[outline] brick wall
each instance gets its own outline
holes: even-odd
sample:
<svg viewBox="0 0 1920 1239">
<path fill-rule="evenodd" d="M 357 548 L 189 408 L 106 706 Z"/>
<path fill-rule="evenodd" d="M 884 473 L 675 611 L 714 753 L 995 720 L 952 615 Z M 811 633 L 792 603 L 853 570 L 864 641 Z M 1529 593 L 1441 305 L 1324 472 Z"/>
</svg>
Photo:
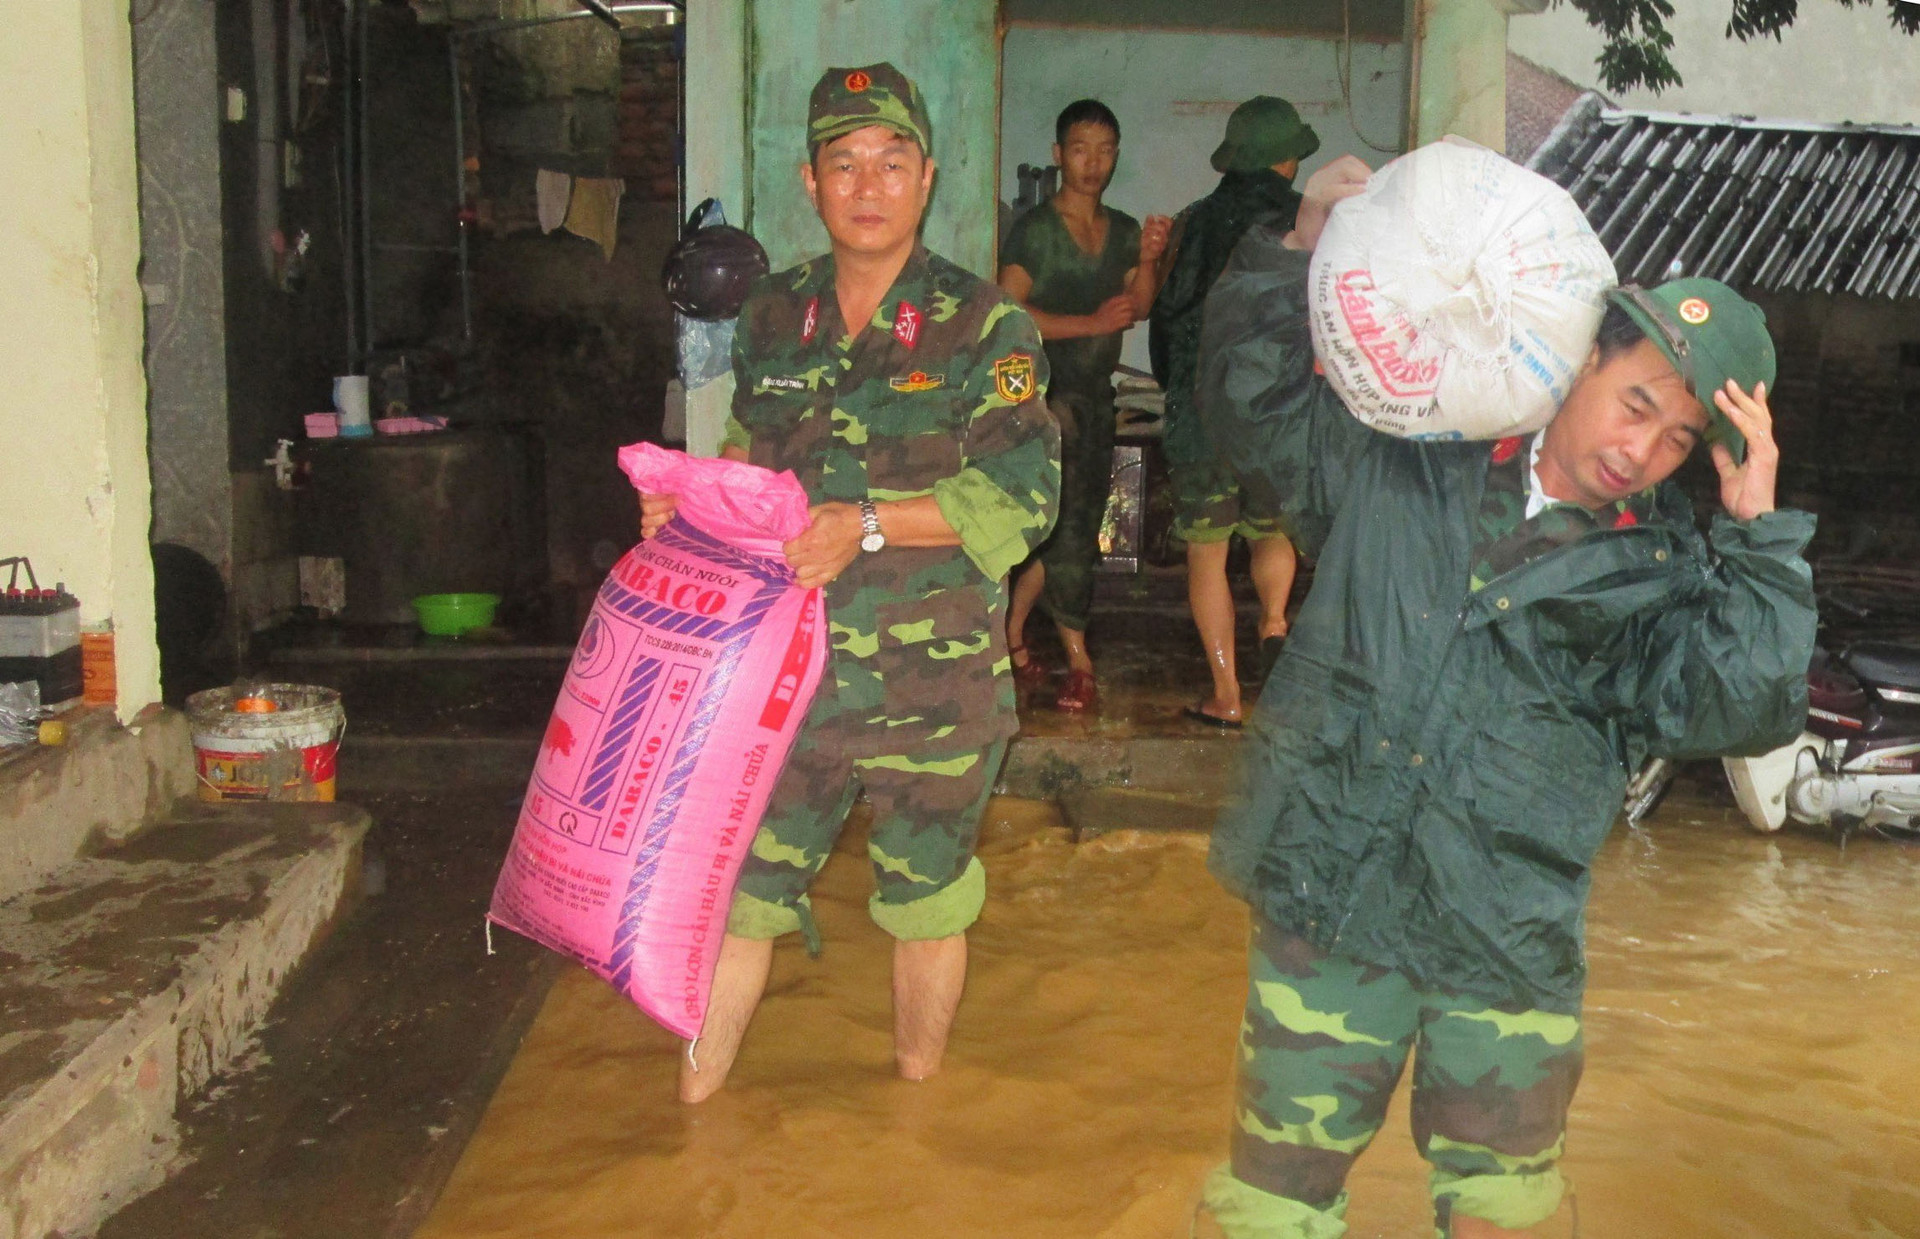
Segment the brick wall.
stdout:
<svg viewBox="0 0 1920 1239">
<path fill-rule="evenodd" d="M 659 26 L 630 31 L 623 36 L 620 52 L 622 82 L 618 105 L 618 137 L 610 173 L 627 179 L 627 195 L 648 201 L 677 204 L 679 191 L 677 171 L 681 141 L 680 106 L 680 55 L 674 36 L 679 27 Z"/>
</svg>

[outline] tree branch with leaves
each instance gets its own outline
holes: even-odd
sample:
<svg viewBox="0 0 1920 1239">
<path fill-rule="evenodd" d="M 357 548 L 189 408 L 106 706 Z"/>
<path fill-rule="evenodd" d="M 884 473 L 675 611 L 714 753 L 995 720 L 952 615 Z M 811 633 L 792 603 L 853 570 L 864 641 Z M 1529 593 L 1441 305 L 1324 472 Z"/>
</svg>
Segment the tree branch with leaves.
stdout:
<svg viewBox="0 0 1920 1239">
<path fill-rule="evenodd" d="M 1567 0 L 1607 41 L 1597 61 L 1602 84 L 1615 94 L 1638 88 L 1659 92 L 1683 84 L 1669 57 L 1674 40 L 1665 25 L 1676 13 L 1669 0 Z M 1725 36 L 1744 41 L 1768 36 L 1778 41 L 1799 16 L 1799 0 L 1732 0 Z M 1906 0 L 1884 0 L 1891 28 L 1909 35 L 1920 32 L 1920 5 Z M 1832 0 L 1843 7 L 1872 6 L 1875 0 Z"/>
</svg>

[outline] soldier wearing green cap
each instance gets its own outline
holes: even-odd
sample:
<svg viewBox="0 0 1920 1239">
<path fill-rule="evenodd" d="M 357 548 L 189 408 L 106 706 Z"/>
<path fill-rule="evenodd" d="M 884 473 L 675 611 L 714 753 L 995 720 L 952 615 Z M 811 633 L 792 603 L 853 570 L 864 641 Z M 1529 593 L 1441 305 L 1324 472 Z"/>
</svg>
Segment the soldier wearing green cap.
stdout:
<svg viewBox="0 0 1920 1239">
<path fill-rule="evenodd" d="M 966 931 L 983 906 L 986 878 L 973 850 L 984 806 L 1016 719 L 1005 634 L 1005 576 L 1046 534 L 1054 519 L 1060 476 L 1057 428 L 1044 403 L 1047 364 L 1033 320 L 1000 291 L 919 245 L 918 231 L 935 175 L 929 118 L 917 86 L 890 64 L 827 70 L 811 93 L 801 182 L 831 239 L 830 253 L 763 279 L 743 307 L 733 345 L 736 392 L 723 454 L 796 475 L 812 500 L 812 525 L 784 549 L 800 585 L 824 588 L 831 647 L 823 680 L 774 791 L 738 881 L 701 1036 L 682 1061 L 680 1096 L 697 1103 L 723 1085 L 767 980 L 775 937 L 798 931 L 817 952 L 819 941 L 807 893 L 861 790 L 873 808 L 868 848 L 877 885 L 868 910 L 894 940 L 895 1061 L 902 1076 L 917 1080 L 938 1071 L 966 973 Z M 672 496 L 642 496 L 644 536 L 672 516 Z"/>
<path fill-rule="evenodd" d="M 1212 167 L 1223 175 L 1214 190 L 1176 216 L 1168 252 L 1173 256 L 1151 308 L 1149 340 L 1152 371 L 1165 392 L 1164 446 L 1174 498 L 1174 534 L 1186 543 L 1189 602 L 1212 677 L 1212 693 L 1185 711 L 1195 721 L 1226 728 L 1240 728 L 1242 713 L 1234 644 L 1234 606 L 1226 574 L 1230 539 L 1237 533 L 1251 544 L 1253 577 L 1261 604 L 1259 635 L 1268 650 L 1277 646 L 1287 630 L 1285 609 L 1296 566 L 1292 547 L 1280 529 L 1276 514 L 1249 502 L 1204 432 L 1193 400 L 1204 299 L 1245 231 L 1258 223 L 1288 229 L 1301 200 L 1291 184 L 1301 162 L 1319 150 L 1318 136 L 1286 100 L 1260 95 L 1239 105 L 1229 117 L 1225 137 L 1211 156 Z"/>
<path fill-rule="evenodd" d="M 1767 396 L 1776 365 L 1762 312 L 1726 285 L 1697 279 L 1613 292 L 1590 356 L 1545 431 L 1496 443 L 1415 441 L 1380 435 L 1349 414 L 1314 366 L 1308 323 L 1308 259 L 1333 201 L 1365 185 L 1366 165 L 1342 159 L 1314 174 L 1293 227 L 1251 229 L 1207 300 L 1199 392 L 1212 434 L 1238 465 L 1250 497 L 1284 513 L 1301 548 L 1316 557 L 1316 578 L 1254 712 L 1244 793 L 1214 828 L 1210 866 L 1254 913 L 1231 1159 L 1207 1180 L 1200 1233 L 1244 1239 L 1336 1239 L 1345 1233 L 1347 1172 L 1381 1127 L 1396 1083 L 1412 1060 L 1414 1142 L 1428 1161 L 1437 1235 L 1463 1239 L 1528 1235 L 1562 1209 L 1567 1112 L 1583 1067 L 1584 914 L 1591 860 L 1618 815 L 1628 774 L 1646 760 L 1768 751 L 1800 732 L 1816 618 L 1804 549 L 1814 518 L 1775 507 L 1776 448 Z M 1721 508 L 1704 537 L 1671 474 L 1704 441 L 1718 472 Z"/>
</svg>

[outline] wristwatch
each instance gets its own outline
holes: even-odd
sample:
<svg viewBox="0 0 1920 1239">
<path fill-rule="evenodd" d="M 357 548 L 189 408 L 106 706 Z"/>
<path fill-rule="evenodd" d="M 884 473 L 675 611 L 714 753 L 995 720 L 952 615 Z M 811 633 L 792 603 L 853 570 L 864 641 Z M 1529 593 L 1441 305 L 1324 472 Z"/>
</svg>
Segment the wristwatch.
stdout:
<svg viewBox="0 0 1920 1239">
<path fill-rule="evenodd" d="M 862 552 L 877 552 L 885 546 L 886 540 L 881 530 L 875 503 L 869 499 L 863 499 L 858 502 L 861 517 L 862 535 L 859 545 Z"/>
</svg>

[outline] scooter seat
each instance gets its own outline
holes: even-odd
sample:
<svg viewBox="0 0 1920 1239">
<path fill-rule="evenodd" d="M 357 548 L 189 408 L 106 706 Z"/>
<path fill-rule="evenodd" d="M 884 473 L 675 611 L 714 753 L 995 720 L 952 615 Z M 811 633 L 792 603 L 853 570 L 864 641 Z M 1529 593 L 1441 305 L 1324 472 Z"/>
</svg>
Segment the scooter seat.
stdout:
<svg viewBox="0 0 1920 1239">
<path fill-rule="evenodd" d="M 1846 663 L 1860 679 L 1872 685 L 1920 692 L 1920 649 L 1898 644 L 1878 642 L 1861 642 L 1850 647 L 1845 656 Z"/>
</svg>

